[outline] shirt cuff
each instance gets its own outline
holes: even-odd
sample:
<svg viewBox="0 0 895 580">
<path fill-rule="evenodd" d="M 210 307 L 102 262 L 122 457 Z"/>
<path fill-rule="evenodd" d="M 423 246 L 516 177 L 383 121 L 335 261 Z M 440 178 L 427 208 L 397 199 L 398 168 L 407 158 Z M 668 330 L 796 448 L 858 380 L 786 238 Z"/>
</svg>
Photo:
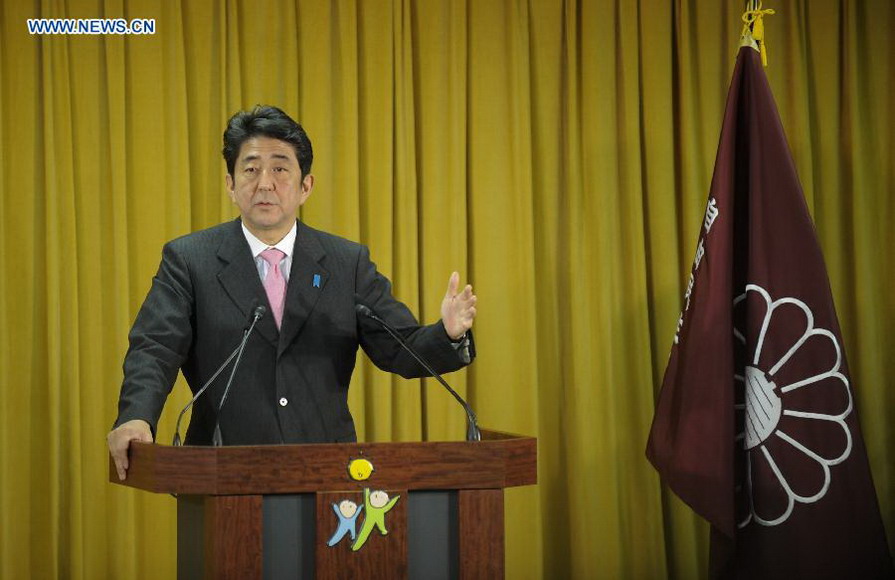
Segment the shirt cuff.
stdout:
<svg viewBox="0 0 895 580">
<path fill-rule="evenodd" d="M 469 340 L 468 331 L 458 340 L 450 339 L 452 348 L 457 352 L 461 360 L 465 364 L 469 364 L 471 361 L 471 357 L 469 351 Z"/>
</svg>

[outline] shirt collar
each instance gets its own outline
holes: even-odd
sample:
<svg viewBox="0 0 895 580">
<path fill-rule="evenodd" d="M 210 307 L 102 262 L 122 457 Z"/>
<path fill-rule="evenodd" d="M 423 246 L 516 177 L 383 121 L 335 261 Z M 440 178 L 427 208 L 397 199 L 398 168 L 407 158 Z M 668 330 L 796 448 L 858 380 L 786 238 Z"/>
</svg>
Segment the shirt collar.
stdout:
<svg viewBox="0 0 895 580">
<path fill-rule="evenodd" d="M 242 230 L 251 250 L 253 258 L 256 258 L 265 250 L 272 247 L 281 250 L 288 257 L 292 256 L 297 233 L 297 222 L 294 222 L 289 232 L 276 244 L 272 246 L 260 240 L 248 229 L 244 223 L 241 224 Z"/>
</svg>

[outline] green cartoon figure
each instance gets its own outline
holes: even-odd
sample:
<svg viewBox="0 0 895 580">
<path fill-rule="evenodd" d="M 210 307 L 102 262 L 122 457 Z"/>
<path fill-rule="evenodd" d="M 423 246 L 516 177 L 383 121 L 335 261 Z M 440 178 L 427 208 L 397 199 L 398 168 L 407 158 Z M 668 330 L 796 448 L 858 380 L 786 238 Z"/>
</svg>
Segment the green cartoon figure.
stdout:
<svg viewBox="0 0 895 580">
<path fill-rule="evenodd" d="M 385 491 L 377 490 L 371 493 L 369 488 L 365 488 L 364 493 L 364 508 L 365 515 L 360 533 L 351 547 L 352 551 L 357 551 L 362 547 L 372 532 L 374 527 L 377 527 L 382 535 L 388 535 L 385 525 L 385 514 L 394 507 L 400 497 L 399 495 L 390 500 L 388 495 Z"/>
</svg>

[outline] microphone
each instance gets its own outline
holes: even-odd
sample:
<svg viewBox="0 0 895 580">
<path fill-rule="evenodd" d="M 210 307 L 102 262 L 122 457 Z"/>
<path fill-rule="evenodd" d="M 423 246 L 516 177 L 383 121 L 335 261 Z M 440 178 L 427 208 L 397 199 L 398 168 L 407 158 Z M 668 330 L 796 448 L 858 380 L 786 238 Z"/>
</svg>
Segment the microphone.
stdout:
<svg viewBox="0 0 895 580">
<path fill-rule="evenodd" d="M 182 445 L 179 429 L 183 416 L 188 409 L 190 409 L 213 382 L 233 359 L 237 357 L 237 361 L 234 367 L 234 371 L 250 334 L 258 320 L 263 317 L 267 310 L 265 306 L 259 305 L 252 309 L 251 316 L 251 321 L 245 330 L 243 337 L 240 343 L 207 381 L 195 394 L 187 404 L 180 412 L 176 421 L 174 437 L 172 443 L 173 447 Z M 216 425 L 216 432 L 220 437 L 219 430 L 219 425 Z M 230 381 L 232 381 L 233 373 L 231 373 Z M 229 389 L 229 381 L 226 388 Z M 218 416 L 220 411 L 220 406 L 218 410 Z M 224 397 L 226 397 L 226 390 Z"/>
<path fill-rule="evenodd" d="M 241 343 L 238 348 L 236 358 L 218 408 L 215 427 L 213 434 L 212 444 L 216 447 L 222 446 L 222 438 L 220 428 L 220 418 L 222 409 L 226 400 L 243 353 L 244 349 L 249 337 L 258 321 L 263 317 L 267 310 L 265 306 L 256 306 L 252 312 L 252 321 L 250 326 L 245 332 Z"/>
<path fill-rule="evenodd" d="M 355 295 L 355 308 L 356 312 L 376 322 L 395 340 L 433 377 L 456 399 L 465 410 L 467 417 L 467 428 L 466 441 L 481 441 L 481 433 L 477 424 L 477 417 L 467 402 L 413 349 L 393 327 L 380 317 L 368 306 L 362 302 L 359 296 Z"/>
</svg>

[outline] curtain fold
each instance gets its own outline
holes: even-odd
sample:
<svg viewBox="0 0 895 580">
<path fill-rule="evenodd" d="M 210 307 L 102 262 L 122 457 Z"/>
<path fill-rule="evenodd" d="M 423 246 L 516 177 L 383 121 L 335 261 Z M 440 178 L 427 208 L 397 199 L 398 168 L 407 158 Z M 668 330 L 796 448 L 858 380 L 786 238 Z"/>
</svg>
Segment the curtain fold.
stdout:
<svg viewBox="0 0 895 580">
<path fill-rule="evenodd" d="M 314 143 L 315 190 L 300 215 L 308 224 L 364 243 L 400 298 L 425 322 L 435 322 L 451 271 L 473 284 L 480 301 L 474 330 L 480 359 L 448 379 L 475 406 L 482 426 L 539 437 L 539 485 L 506 493 L 507 576 L 511 578 L 693 578 L 707 575 L 707 526 L 663 487 L 643 452 L 702 219 L 740 30 L 742 3 L 689 0 L 296 0 L 292 2 L 115 0 L 38 0 L 0 5 L 0 578 L 166 578 L 176 574 L 175 501 L 107 484 L 106 434 L 114 418 L 128 331 L 156 271 L 164 241 L 237 216 L 225 192 L 220 136 L 231 113 L 262 103 L 279 105 L 304 125 Z M 861 422 L 891 546 L 895 546 L 895 359 L 895 265 L 888 255 L 895 246 L 895 68 L 890 33 L 895 26 L 895 8 L 886 0 L 765 0 L 770 67 L 767 71 L 826 258 L 856 391 Z M 462 439 L 464 415 L 437 383 L 386 376 L 360 355 L 349 400 L 361 440 Z M 119 18 L 155 18 L 156 34 L 142 36 L 28 35 L 28 18 Z M 159 425 L 158 441 L 167 445 L 189 389 L 177 382 Z"/>
</svg>

